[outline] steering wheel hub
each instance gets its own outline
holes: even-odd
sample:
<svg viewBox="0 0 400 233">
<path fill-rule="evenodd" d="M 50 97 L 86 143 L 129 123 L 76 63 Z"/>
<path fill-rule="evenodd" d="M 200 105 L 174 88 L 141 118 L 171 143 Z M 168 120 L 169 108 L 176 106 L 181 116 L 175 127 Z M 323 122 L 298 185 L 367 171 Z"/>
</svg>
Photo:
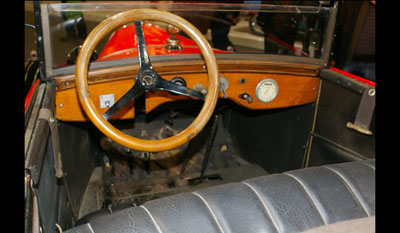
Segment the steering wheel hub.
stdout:
<svg viewBox="0 0 400 233">
<path fill-rule="evenodd" d="M 149 72 L 144 74 L 140 77 L 140 82 L 142 86 L 146 88 L 150 88 L 154 87 L 157 82 L 157 76 L 154 74 Z"/>
</svg>

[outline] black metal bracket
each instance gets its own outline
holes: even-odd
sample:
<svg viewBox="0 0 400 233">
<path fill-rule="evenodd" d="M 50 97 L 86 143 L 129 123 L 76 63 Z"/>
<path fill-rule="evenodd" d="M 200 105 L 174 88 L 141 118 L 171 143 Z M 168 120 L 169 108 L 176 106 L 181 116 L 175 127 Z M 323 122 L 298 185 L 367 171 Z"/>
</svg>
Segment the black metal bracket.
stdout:
<svg viewBox="0 0 400 233">
<path fill-rule="evenodd" d="M 357 113 L 354 123 L 348 122 L 346 125 L 347 127 L 363 134 L 369 135 L 373 135 L 373 133 L 370 129 L 370 125 L 373 115 L 375 108 L 375 94 L 376 92 L 374 88 L 369 88 L 371 89 L 366 89 L 363 93 L 359 107 Z"/>
</svg>

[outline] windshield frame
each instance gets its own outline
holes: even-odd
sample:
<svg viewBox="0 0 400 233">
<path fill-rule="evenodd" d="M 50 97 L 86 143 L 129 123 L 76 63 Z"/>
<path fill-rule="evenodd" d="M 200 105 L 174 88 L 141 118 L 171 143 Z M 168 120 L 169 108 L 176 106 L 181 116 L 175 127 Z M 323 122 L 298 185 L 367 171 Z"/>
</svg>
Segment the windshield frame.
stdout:
<svg viewBox="0 0 400 233">
<path fill-rule="evenodd" d="M 53 63 L 51 40 L 50 17 L 60 11 L 75 11 L 79 8 L 79 11 L 98 11 L 99 13 L 103 11 L 118 13 L 129 9 L 142 8 L 155 8 L 163 10 L 178 12 L 181 11 L 230 11 L 234 10 L 268 12 L 283 12 L 288 13 L 292 12 L 299 13 L 311 13 L 316 14 L 320 13 L 329 14 L 326 28 L 321 47 L 321 54 L 320 58 L 298 57 L 285 55 L 265 54 L 251 54 L 251 56 L 244 54 L 216 54 L 217 59 L 267 59 L 280 60 L 284 61 L 289 60 L 302 63 L 317 64 L 328 68 L 337 13 L 337 3 L 332 7 L 327 7 L 320 4 L 318 7 L 312 6 L 279 5 L 261 4 L 248 4 L 226 3 L 222 4 L 214 3 L 172 3 L 160 2 L 156 3 L 142 2 L 129 3 L 116 1 L 118 2 L 60 3 L 53 3 L 45 4 L 41 3 L 40 8 L 40 18 L 42 29 L 42 35 L 38 35 L 43 39 L 43 48 L 45 72 L 46 80 L 51 79 L 60 75 L 69 74 L 75 72 L 75 65 L 60 67 L 55 67 Z M 137 58 L 129 58 L 112 61 L 91 62 L 90 70 L 94 69 L 120 65 L 137 64 Z M 160 61 L 173 59 L 178 60 L 186 59 L 187 55 L 169 55 L 167 56 L 153 56 L 151 60 Z M 193 54 L 188 57 L 201 59 L 201 56 Z M 115 15 L 111 13 L 108 17 Z"/>
</svg>

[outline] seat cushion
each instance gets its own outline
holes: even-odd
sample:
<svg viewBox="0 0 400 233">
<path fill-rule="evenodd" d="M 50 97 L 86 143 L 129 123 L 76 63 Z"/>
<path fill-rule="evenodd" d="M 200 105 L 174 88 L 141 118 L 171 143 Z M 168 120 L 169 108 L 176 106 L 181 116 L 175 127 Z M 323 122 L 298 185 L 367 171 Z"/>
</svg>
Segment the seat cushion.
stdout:
<svg viewBox="0 0 400 233">
<path fill-rule="evenodd" d="M 184 193 L 154 200 L 147 202 L 140 206 L 122 210 L 109 215 L 100 217 L 86 224 L 78 226 L 67 231 L 69 233 L 87 232 L 96 233 L 169 232 L 280 232 L 298 232 L 338 222 L 367 217 L 375 216 L 375 160 L 345 163 L 290 171 L 280 174 L 267 175 L 242 181 L 208 188 L 189 193 Z"/>
</svg>

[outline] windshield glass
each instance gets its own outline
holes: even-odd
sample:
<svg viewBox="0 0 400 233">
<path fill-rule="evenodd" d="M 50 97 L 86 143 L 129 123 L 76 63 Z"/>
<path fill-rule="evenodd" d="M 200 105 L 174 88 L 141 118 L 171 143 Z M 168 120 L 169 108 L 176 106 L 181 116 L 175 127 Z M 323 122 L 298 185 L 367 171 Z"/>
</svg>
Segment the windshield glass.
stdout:
<svg viewBox="0 0 400 233">
<path fill-rule="evenodd" d="M 204 35 L 216 53 L 275 54 L 306 57 L 321 58 L 324 50 L 327 28 L 331 8 L 321 6 L 320 1 L 272 1 L 268 4 L 254 4 L 262 1 L 244 1 L 244 4 L 187 3 L 162 2 L 135 2 L 131 3 L 123 2 L 103 2 L 67 3 L 51 4 L 41 8 L 44 40 L 46 53 L 46 67 L 58 68 L 74 64 L 81 44 L 93 28 L 103 20 L 116 14 L 130 9 L 149 8 L 155 8 L 172 12 L 186 19 L 198 28 Z M 184 32 L 166 31 L 168 25 L 160 22 L 146 22 L 142 25 L 150 56 L 174 54 L 187 54 L 200 53 L 196 45 Z M 92 61 L 99 61 L 128 58 L 137 56 L 134 23 L 123 26 L 105 37 L 98 45 L 92 57 Z M 291 2 L 297 2 L 293 6 Z"/>
</svg>

